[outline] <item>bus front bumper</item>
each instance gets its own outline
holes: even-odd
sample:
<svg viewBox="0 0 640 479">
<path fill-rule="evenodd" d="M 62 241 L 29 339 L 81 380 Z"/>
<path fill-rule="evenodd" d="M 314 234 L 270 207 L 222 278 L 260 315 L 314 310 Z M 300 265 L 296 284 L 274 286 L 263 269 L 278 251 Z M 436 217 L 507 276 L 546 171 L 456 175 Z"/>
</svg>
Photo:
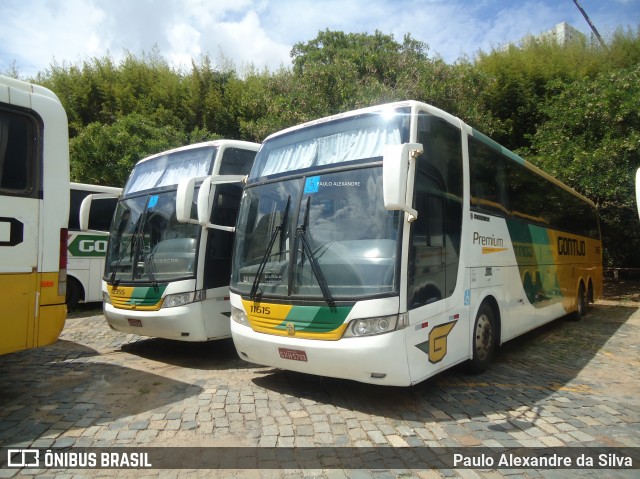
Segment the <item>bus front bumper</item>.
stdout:
<svg viewBox="0 0 640 479">
<path fill-rule="evenodd" d="M 137 335 L 193 342 L 227 338 L 230 336 L 229 318 L 221 314 L 216 315 L 216 318 L 209 318 L 209 327 L 205 327 L 204 313 L 201 301 L 171 308 L 165 308 L 155 311 L 139 311 L 119 309 L 108 303 L 104 303 L 104 314 L 108 324 L 112 329 L 122 332 Z"/>
<path fill-rule="evenodd" d="M 231 321 L 231 330 L 234 343 L 239 356 L 246 361 L 267 366 L 316 375 L 353 380 L 365 383 L 394 386 L 409 386 L 411 382 L 406 353 L 405 334 L 403 330 L 374 336 L 355 338 L 344 338 L 337 341 L 302 339 L 258 333 L 249 327 Z"/>
</svg>

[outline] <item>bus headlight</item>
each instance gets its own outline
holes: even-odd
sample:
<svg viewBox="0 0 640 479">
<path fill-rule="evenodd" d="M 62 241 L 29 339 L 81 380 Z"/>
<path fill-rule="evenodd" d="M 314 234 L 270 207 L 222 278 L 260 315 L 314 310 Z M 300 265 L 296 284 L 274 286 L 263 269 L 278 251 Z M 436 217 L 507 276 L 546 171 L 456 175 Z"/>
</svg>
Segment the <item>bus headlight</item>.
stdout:
<svg viewBox="0 0 640 479">
<path fill-rule="evenodd" d="M 112 304 L 109 293 L 105 291 L 102 291 L 103 303 L 106 304 Z"/>
<path fill-rule="evenodd" d="M 246 313 L 242 310 L 238 308 L 232 306 L 231 309 L 231 319 L 237 323 L 245 326 L 249 326 L 248 318 L 247 317 Z"/>
<path fill-rule="evenodd" d="M 365 318 L 353 320 L 346 329 L 343 337 L 357 337 L 377 335 L 405 328 L 407 325 L 407 317 L 403 314 L 395 315 L 381 317 Z"/>
<path fill-rule="evenodd" d="M 200 301 L 204 299 L 204 289 L 199 291 L 182 293 L 170 294 L 165 297 L 161 308 L 167 308 L 176 307 L 191 303 Z"/>
</svg>

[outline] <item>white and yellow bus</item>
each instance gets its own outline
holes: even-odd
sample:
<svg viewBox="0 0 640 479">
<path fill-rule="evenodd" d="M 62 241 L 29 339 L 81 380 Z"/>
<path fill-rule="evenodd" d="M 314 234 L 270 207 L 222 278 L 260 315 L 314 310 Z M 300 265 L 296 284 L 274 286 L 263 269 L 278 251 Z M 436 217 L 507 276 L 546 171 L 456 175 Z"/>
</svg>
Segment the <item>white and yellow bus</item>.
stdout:
<svg viewBox="0 0 640 479">
<path fill-rule="evenodd" d="M 102 284 L 104 313 L 110 328 L 127 333 L 186 341 L 203 341 L 230 337 L 230 311 L 228 286 L 230 275 L 234 227 L 241 197 L 242 181 L 248 175 L 260 144 L 231 140 L 216 140 L 178 148 L 145 158 L 136 164 L 125 186 L 114 215 L 109 236 L 105 269 Z M 199 224 L 192 211 L 194 193 L 211 216 Z M 226 183 L 211 188 L 211 175 L 222 176 Z M 209 229 L 209 221 L 224 225 L 221 229 Z"/>
<path fill-rule="evenodd" d="M 69 207 L 69 161 L 67 116 L 57 96 L 45 88 L 10 78 L 0 77 L 0 354 L 51 344 L 57 340 L 65 322 L 67 226 Z"/>
<path fill-rule="evenodd" d="M 538 326 L 570 313 L 579 317 L 602 292 L 602 253 L 597 212 L 593 203 L 455 117 L 429 105 L 411 100 L 358 110 L 314 121 L 273 134 L 264 141 L 245 186 L 236 231 L 230 294 L 232 309 L 232 335 L 239 357 L 253 363 L 302 372 L 378 384 L 404 386 L 418 383 L 453 365 L 465 362 L 478 373 L 486 368 L 499 345 Z"/>
<path fill-rule="evenodd" d="M 69 310 L 74 309 L 80 301 L 85 303 L 103 301 L 101 283 L 107 248 L 108 231 L 117 203 L 117 199 L 123 189 L 114 187 L 70 182 L 70 209 L 68 227 L 69 232 L 67 244 L 68 255 L 67 272 L 67 285 L 66 302 Z M 82 231 L 80 223 L 80 210 L 83 202 L 90 194 L 93 199 L 88 220 L 87 231 Z"/>
</svg>

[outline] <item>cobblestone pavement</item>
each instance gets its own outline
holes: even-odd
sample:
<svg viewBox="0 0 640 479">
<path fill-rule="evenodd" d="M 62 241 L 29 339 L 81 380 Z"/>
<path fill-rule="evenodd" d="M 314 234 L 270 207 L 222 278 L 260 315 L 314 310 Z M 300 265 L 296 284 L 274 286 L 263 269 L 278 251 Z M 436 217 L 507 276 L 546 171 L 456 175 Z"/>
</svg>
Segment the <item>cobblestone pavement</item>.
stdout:
<svg viewBox="0 0 640 479">
<path fill-rule="evenodd" d="M 640 447 L 640 293 L 598 302 L 583 321 L 573 322 L 561 319 L 504 345 L 489 371 L 473 377 L 456 368 L 411 388 L 382 387 L 275 370 L 246 363 L 237 357 L 231 340 L 196 344 L 137 337 L 109 330 L 99 308 L 85 308 L 69 317 L 60 340 L 52 346 L 0 357 L 0 447 L 41 448 L 196 446 L 322 447 L 326 446 L 375 447 L 384 446 L 473 447 Z M 256 477 L 324 477 L 328 478 L 449 477 L 640 477 L 640 470 L 463 469 L 431 470 L 410 467 L 399 469 L 277 469 L 209 471 L 200 470 L 124 471 L 131 477 Z M 123 474 L 116 470 L 29 469 L 0 469 L 0 478 L 19 476 L 58 477 L 110 477 Z"/>
</svg>

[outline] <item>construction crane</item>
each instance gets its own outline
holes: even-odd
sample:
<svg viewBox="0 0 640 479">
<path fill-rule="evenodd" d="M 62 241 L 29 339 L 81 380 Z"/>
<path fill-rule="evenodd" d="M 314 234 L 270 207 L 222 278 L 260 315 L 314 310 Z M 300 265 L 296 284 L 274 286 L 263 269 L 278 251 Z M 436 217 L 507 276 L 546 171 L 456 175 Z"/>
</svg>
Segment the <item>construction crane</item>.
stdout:
<svg viewBox="0 0 640 479">
<path fill-rule="evenodd" d="M 573 0 L 573 1 L 576 6 L 580 11 L 589 25 L 595 36 L 596 36 L 600 43 L 603 48 L 607 49 L 607 46 L 601 36 L 583 8 L 581 6 L 578 1 L 579 0 Z"/>
</svg>

